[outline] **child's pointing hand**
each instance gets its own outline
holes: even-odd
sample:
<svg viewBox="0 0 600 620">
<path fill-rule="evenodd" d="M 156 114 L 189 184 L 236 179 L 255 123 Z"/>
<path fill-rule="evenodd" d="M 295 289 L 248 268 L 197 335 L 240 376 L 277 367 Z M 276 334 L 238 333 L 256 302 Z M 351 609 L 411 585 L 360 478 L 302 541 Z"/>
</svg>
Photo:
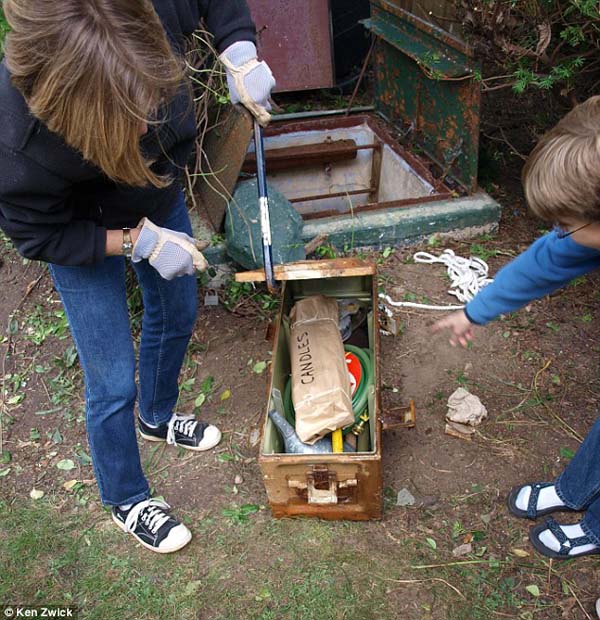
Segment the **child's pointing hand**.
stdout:
<svg viewBox="0 0 600 620">
<path fill-rule="evenodd" d="M 452 336 L 450 339 L 450 345 L 455 346 L 458 344 L 466 348 L 473 337 L 473 325 L 469 320 L 463 310 L 459 310 L 442 319 L 438 320 L 432 327 L 433 333 L 449 328 L 452 332 Z"/>
</svg>

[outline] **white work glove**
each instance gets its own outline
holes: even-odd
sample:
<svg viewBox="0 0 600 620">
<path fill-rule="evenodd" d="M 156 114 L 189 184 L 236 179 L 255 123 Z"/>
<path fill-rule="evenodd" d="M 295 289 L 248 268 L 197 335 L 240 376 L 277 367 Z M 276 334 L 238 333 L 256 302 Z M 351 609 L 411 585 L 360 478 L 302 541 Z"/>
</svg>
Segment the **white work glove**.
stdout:
<svg viewBox="0 0 600 620">
<path fill-rule="evenodd" d="M 276 83 L 269 67 L 265 61 L 258 61 L 256 48 L 253 42 L 247 41 L 238 41 L 229 46 L 219 57 L 226 69 L 226 73 L 231 102 L 235 104 L 240 102 L 253 114 L 262 126 L 266 126 L 271 119 L 269 112 L 271 108 L 269 101 L 270 94 Z"/>
<path fill-rule="evenodd" d="M 196 269 L 202 271 L 208 268 L 207 261 L 199 250 L 199 242 L 186 234 L 157 226 L 145 217 L 139 224 L 143 224 L 137 240 L 132 249 L 132 262 L 138 262 L 144 259 L 148 259 L 151 266 L 155 268 L 164 279 L 169 280 L 185 275 L 194 275 Z"/>
</svg>

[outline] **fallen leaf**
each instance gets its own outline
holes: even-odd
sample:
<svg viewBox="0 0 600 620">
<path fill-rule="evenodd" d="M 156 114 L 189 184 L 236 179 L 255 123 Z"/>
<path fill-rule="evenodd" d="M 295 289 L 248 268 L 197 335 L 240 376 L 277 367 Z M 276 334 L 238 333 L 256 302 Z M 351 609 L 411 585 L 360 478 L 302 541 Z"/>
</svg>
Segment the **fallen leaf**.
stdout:
<svg viewBox="0 0 600 620">
<path fill-rule="evenodd" d="M 221 394 L 220 399 L 222 401 L 228 400 L 231 396 L 231 391 L 228 389 L 227 389 Z"/>
<path fill-rule="evenodd" d="M 41 499 L 44 495 L 44 491 L 33 488 L 30 492 L 30 497 L 35 500 Z"/>
<path fill-rule="evenodd" d="M 539 25 L 538 24 L 539 38 L 535 52 L 538 57 L 543 55 L 546 51 L 551 41 L 552 32 L 550 23 L 544 23 Z"/>
<path fill-rule="evenodd" d="M 522 558 L 529 557 L 530 553 L 525 550 L 518 548 L 511 548 L 511 553 L 516 556 Z"/>
<path fill-rule="evenodd" d="M 11 467 L 9 467 L 2 470 L 0 470 L 0 477 L 4 477 L 8 475 L 10 473 L 11 469 Z"/>
<path fill-rule="evenodd" d="M 202 391 L 197 397 L 194 402 L 194 407 L 198 408 L 202 406 L 206 399 L 206 396 Z"/>
<path fill-rule="evenodd" d="M 70 491 L 78 484 L 78 480 L 74 479 L 67 481 L 62 485 L 65 490 Z"/>
<path fill-rule="evenodd" d="M 428 537 L 425 539 L 427 544 L 434 550 L 438 549 L 437 548 L 437 544 L 435 540 L 429 537 Z"/>
<path fill-rule="evenodd" d="M 57 463 L 56 467 L 61 470 L 68 471 L 75 468 L 75 463 L 70 459 L 63 459 Z"/>
<path fill-rule="evenodd" d="M 266 368 L 267 364 L 265 361 L 259 361 L 254 364 L 253 368 L 253 372 L 257 374 L 262 374 Z"/>
<path fill-rule="evenodd" d="M 538 586 L 534 584 L 533 584 L 526 586 L 526 588 L 525 588 L 531 595 L 535 597 L 539 597 L 540 595 L 540 591 Z"/>
<path fill-rule="evenodd" d="M 260 439 L 260 432 L 258 428 L 254 428 L 250 434 L 250 438 L 249 439 L 251 447 L 255 447 L 258 443 Z"/>
<path fill-rule="evenodd" d="M 472 553 L 473 548 L 471 543 L 466 543 L 458 546 L 453 549 L 452 554 L 455 557 L 461 557 Z"/>
<path fill-rule="evenodd" d="M 194 580 L 196 581 L 192 581 L 188 582 L 184 590 L 184 595 L 189 596 L 193 594 L 197 591 L 201 584 L 201 580 Z"/>
<path fill-rule="evenodd" d="M 63 438 L 61 433 L 60 433 L 59 429 L 55 429 L 55 430 L 50 436 L 51 440 L 55 443 L 61 443 L 63 442 Z"/>
</svg>

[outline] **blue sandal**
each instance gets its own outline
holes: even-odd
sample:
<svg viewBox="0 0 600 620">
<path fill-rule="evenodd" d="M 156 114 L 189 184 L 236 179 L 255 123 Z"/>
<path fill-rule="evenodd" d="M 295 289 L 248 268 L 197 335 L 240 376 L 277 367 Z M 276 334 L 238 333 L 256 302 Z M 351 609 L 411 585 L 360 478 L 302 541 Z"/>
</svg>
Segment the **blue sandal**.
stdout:
<svg viewBox="0 0 600 620">
<path fill-rule="evenodd" d="M 536 510 L 540 492 L 543 489 L 554 485 L 554 481 L 548 483 L 532 483 L 518 486 L 513 488 L 509 494 L 507 500 L 508 510 L 515 516 L 535 520 L 536 518 L 545 516 L 555 512 L 570 512 L 574 510 L 563 504 L 548 507 L 542 510 Z M 527 510 L 523 510 L 517 507 L 516 501 L 520 491 L 526 487 L 531 487 L 531 490 L 528 502 Z"/>
<path fill-rule="evenodd" d="M 547 557 L 554 559 L 572 559 L 589 555 L 600 554 L 600 547 L 597 546 L 593 549 L 577 554 L 570 554 L 570 551 L 577 547 L 585 545 L 597 545 L 588 535 L 575 538 L 570 538 L 566 536 L 559 523 L 550 517 L 544 524 L 539 524 L 531 528 L 529 534 L 530 542 L 539 553 Z M 560 544 L 560 548 L 558 552 L 554 551 L 541 542 L 539 536 L 544 530 L 549 530 L 554 536 Z"/>
</svg>

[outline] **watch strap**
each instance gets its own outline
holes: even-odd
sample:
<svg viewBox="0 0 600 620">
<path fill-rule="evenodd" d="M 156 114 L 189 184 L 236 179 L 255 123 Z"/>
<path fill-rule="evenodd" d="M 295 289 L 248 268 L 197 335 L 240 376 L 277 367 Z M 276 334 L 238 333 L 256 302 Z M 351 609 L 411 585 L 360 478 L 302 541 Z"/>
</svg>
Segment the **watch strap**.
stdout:
<svg viewBox="0 0 600 620">
<path fill-rule="evenodd" d="M 127 258 L 131 258 L 132 254 L 133 246 L 132 240 L 129 228 L 123 228 L 122 254 Z"/>
</svg>

